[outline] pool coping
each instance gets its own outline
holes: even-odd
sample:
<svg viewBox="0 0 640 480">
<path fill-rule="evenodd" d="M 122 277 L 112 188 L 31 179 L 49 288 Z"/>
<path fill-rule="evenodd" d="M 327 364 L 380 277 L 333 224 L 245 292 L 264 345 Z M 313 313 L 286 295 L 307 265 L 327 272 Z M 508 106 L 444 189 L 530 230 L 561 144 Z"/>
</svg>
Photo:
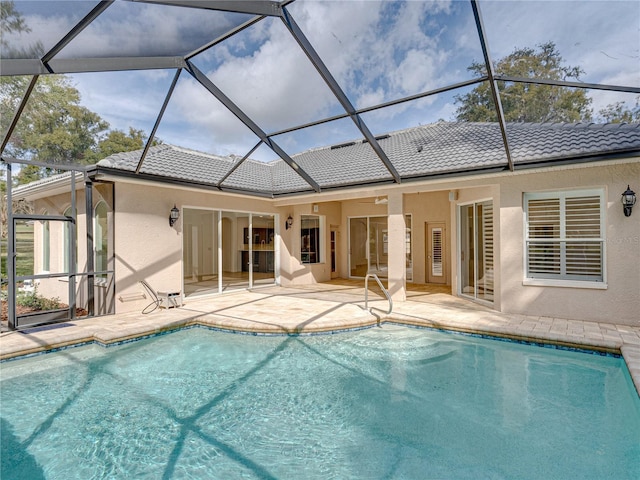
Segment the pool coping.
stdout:
<svg viewBox="0 0 640 480">
<path fill-rule="evenodd" d="M 0 363 L 58 351 L 63 349 L 92 344 L 108 347 L 195 327 L 201 327 L 234 334 L 286 336 L 291 335 L 336 334 L 390 324 L 431 329 L 444 332 L 465 334 L 485 338 L 510 341 L 544 347 L 552 347 L 604 355 L 611 355 L 623 358 L 631 375 L 636 391 L 640 397 L 640 377 L 636 368 L 632 371 L 631 365 L 635 364 L 640 366 L 640 346 L 620 344 L 608 340 L 596 345 L 594 341 L 564 340 L 541 335 L 532 336 L 509 333 L 487 328 L 481 329 L 438 324 L 437 322 L 404 318 L 400 315 L 391 314 L 382 318 L 374 318 L 369 321 L 351 325 L 315 328 L 298 328 L 290 329 L 282 326 L 266 328 L 243 328 L 236 325 L 223 325 L 208 318 L 172 322 L 168 325 L 153 325 L 149 328 L 123 334 L 118 334 L 104 329 L 91 335 L 77 336 L 61 341 L 42 344 L 29 348 L 10 351 L 3 349 L 0 353 Z M 16 334 L 31 334 L 28 330 Z"/>
<path fill-rule="evenodd" d="M 244 295 L 231 295 L 223 301 L 217 298 L 215 308 L 208 302 L 194 302 L 187 308 L 164 310 L 149 315 L 129 314 L 73 320 L 51 326 L 3 333 L 0 337 L 0 362 L 17 359 L 88 343 L 94 343 L 105 347 L 194 326 L 201 326 L 227 332 L 255 335 L 289 335 L 328 334 L 373 327 L 389 323 L 454 332 L 530 344 L 616 355 L 623 357 L 637 393 L 640 397 L 640 328 L 628 326 L 518 315 L 507 315 L 491 310 L 465 305 L 431 305 L 408 301 L 397 306 L 392 314 L 385 315 L 375 308 L 366 311 L 359 303 L 337 302 L 335 297 L 306 299 L 310 306 L 301 313 L 299 305 L 286 296 L 267 293 L 248 292 Z M 291 296 L 291 290 L 281 290 Z M 282 307 L 283 298 L 289 303 Z"/>
</svg>

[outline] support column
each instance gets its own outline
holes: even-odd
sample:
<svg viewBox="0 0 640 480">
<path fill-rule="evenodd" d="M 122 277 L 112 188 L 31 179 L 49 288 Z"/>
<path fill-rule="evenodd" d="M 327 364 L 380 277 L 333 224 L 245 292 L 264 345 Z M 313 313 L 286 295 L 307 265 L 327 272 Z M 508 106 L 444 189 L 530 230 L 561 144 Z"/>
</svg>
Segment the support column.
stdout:
<svg viewBox="0 0 640 480">
<path fill-rule="evenodd" d="M 403 193 L 395 192 L 388 194 L 388 289 L 394 302 L 404 302 L 406 299 L 406 230 L 405 219 L 403 209 Z"/>
<path fill-rule="evenodd" d="M 12 165 L 9 161 L 6 165 L 7 170 L 6 175 L 7 220 L 7 254 L 6 269 L 8 282 L 7 297 L 8 319 L 8 326 L 10 330 L 16 330 L 16 280 L 15 257 L 16 247 L 13 213 L 12 186 Z"/>
<path fill-rule="evenodd" d="M 85 210 L 86 232 L 86 245 L 87 257 L 86 261 L 87 281 L 87 305 L 88 315 L 92 317 L 95 313 L 95 301 L 94 299 L 95 291 L 94 287 L 95 283 L 95 266 L 94 257 L 95 253 L 94 240 L 93 209 L 93 183 L 85 172 Z"/>
</svg>

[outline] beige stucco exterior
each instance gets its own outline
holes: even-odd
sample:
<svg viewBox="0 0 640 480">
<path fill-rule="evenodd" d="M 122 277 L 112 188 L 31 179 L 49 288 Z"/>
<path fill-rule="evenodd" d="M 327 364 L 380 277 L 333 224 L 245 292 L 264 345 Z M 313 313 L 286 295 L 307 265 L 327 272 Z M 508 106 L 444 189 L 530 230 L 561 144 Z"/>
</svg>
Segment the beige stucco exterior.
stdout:
<svg viewBox="0 0 640 480">
<path fill-rule="evenodd" d="M 498 311 L 640 326 L 640 210 L 625 218 L 620 202 L 620 195 L 630 183 L 637 191 L 640 187 L 640 158 L 604 162 L 434 180 L 273 199 L 243 196 L 112 177 L 101 179 L 114 182 L 114 199 L 107 199 L 113 207 L 113 265 L 115 272 L 115 308 L 116 312 L 139 311 L 150 301 L 138 281 L 146 280 L 158 291 L 183 291 L 183 235 L 181 219 L 171 228 L 168 222 L 169 211 L 175 204 L 182 212 L 186 208 L 260 213 L 274 216 L 275 282 L 282 285 L 300 285 L 328 281 L 333 277 L 350 278 L 349 220 L 356 217 L 387 217 L 388 250 L 384 253 L 388 266 L 388 286 L 395 301 L 404 301 L 407 281 L 405 230 L 406 214 L 411 218 L 411 282 L 427 284 L 427 228 L 434 224 L 444 227 L 444 281 L 455 295 L 460 295 L 459 205 L 488 201 L 493 204 L 493 278 L 495 285 L 491 306 Z M 597 188 L 605 191 L 605 282 L 597 285 L 586 282 L 571 286 L 532 285 L 525 281 L 523 196 L 525 192 L 562 191 L 578 189 Z M 318 264 L 301 263 L 300 221 L 302 215 L 318 215 L 321 219 L 321 258 Z M 70 205 L 69 193 L 36 199 L 36 210 L 60 215 Z M 78 197 L 79 266 L 87 260 L 84 245 L 84 196 L 80 189 Z M 58 251 L 61 233 L 51 228 L 52 264 Z M 233 269 L 239 255 L 225 251 L 222 261 L 226 269 Z M 335 269 L 332 273 L 330 253 L 331 231 L 335 236 Z M 238 224 L 226 242 L 237 241 L 245 225 Z M 293 219 L 292 229 L 284 229 L 287 216 Z M 386 197 L 386 203 L 375 203 L 376 197 Z M 94 194 L 94 206 L 100 197 Z"/>
</svg>

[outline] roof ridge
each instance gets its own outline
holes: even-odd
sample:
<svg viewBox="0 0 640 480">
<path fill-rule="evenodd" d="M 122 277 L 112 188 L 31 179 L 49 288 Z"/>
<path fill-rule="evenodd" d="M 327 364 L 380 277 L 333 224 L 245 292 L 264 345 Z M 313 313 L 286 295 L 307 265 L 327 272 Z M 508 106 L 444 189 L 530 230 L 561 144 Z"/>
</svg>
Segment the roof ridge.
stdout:
<svg viewBox="0 0 640 480">
<path fill-rule="evenodd" d="M 181 152 L 195 155 L 202 156 L 209 158 L 216 158 L 233 162 L 235 162 L 235 158 L 238 156 L 232 154 L 225 156 L 212 153 L 204 152 L 186 147 L 183 147 L 171 144 L 163 144 L 172 149 Z"/>
<path fill-rule="evenodd" d="M 609 122 L 605 123 L 589 122 L 507 122 L 506 126 L 514 126 L 541 127 L 568 128 L 576 129 L 580 128 L 591 129 L 635 129 L 640 128 L 640 122 Z"/>
<path fill-rule="evenodd" d="M 71 170 L 61 173 L 41 178 L 25 184 L 17 185 L 13 188 L 13 192 L 19 192 L 23 190 L 29 189 L 50 183 L 52 183 L 71 177 Z M 75 171 L 76 177 L 84 175 L 82 171 Z"/>
</svg>

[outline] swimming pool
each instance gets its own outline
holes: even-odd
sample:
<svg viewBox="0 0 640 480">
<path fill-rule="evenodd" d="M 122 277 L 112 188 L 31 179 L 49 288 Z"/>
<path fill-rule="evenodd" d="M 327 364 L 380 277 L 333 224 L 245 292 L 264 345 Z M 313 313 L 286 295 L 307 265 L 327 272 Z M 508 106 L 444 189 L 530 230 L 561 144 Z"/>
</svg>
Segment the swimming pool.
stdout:
<svg viewBox="0 0 640 480">
<path fill-rule="evenodd" d="M 41 478 L 88 479 L 92 478 L 305 479 L 554 478 L 637 478 L 640 474 L 640 401 L 622 359 L 389 325 L 380 328 L 330 335 L 281 337 L 237 335 L 195 328 L 108 348 L 91 345 L 1 364 L 2 478 Z"/>
</svg>

